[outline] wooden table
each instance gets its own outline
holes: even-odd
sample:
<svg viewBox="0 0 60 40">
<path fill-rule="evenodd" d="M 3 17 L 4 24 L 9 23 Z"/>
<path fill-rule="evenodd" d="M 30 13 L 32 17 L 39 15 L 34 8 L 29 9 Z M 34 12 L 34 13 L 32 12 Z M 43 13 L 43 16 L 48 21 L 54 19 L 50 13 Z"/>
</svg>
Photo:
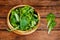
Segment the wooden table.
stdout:
<svg viewBox="0 0 60 40">
<path fill-rule="evenodd" d="M 46 0 L 0 0 L 0 40 L 60 40 L 60 1 L 58 0 L 48 0 L 50 1 Z M 8 28 L 7 24 L 6 20 L 7 22 L 6 18 L 7 20 L 7 15 L 10 9 L 15 6 L 18 5 L 22 5 L 23 4 L 27 4 L 32 6 L 38 11 L 41 16 L 41 23 L 47 24 L 45 23 L 47 23 L 46 20 L 46 15 L 50 13 L 51 12 L 55 14 L 56 18 L 56 20 L 54 20 L 58 23 L 57 24 L 56 26 L 48 36 L 46 27 L 44 27 L 40 26 L 42 27 L 38 29 L 38 30 L 31 34 L 26 36 L 21 36 L 16 34 L 12 32 L 8 32 L 6 29 Z"/>
</svg>

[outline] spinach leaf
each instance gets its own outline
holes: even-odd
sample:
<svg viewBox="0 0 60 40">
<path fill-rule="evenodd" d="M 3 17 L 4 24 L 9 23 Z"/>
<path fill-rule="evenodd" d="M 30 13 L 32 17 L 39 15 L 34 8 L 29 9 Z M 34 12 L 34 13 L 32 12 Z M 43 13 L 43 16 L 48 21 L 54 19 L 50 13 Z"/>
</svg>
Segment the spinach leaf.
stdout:
<svg viewBox="0 0 60 40">
<path fill-rule="evenodd" d="M 50 25 L 49 24 L 48 33 L 49 34 L 51 30 L 55 27 L 56 23 L 55 21 L 52 21 Z"/>
<path fill-rule="evenodd" d="M 47 28 L 51 22 L 51 21 L 55 20 L 55 15 L 51 13 L 50 12 L 47 16 L 47 22 L 48 20 Z"/>
<path fill-rule="evenodd" d="M 48 21 L 47 25 L 48 29 L 48 33 L 49 35 L 50 31 L 54 28 L 56 24 L 55 19 L 55 15 L 51 13 L 47 15 L 47 23 Z"/>
</svg>

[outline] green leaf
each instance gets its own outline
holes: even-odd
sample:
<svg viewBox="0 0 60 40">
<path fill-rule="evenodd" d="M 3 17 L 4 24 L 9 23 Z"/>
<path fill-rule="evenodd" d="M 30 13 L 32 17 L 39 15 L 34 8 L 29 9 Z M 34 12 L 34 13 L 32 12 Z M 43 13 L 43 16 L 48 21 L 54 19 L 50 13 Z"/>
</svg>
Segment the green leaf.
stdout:
<svg viewBox="0 0 60 40">
<path fill-rule="evenodd" d="M 24 29 L 24 27 L 28 24 L 28 20 L 24 17 L 20 20 L 20 26 L 23 31 Z"/>
<path fill-rule="evenodd" d="M 11 15 L 13 15 L 17 12 L 15 10 L 12 10 Z"/>
<path fill-rule="evenodd" d="M 14 16 L 11 15 L 10 20 L 11 25 L 15 27 L 16 26 L 18 26 L 16 24 L 16 20 Z"/>
<path fill-rule="evenodd" d="M 51 13 L 50 12 L 47 16 L 47 21 L 51 20 L 55 20 L 55 15 Z"/>
<path fill-rule="evenodd" d="M 55 27 L 56 23 L 55 21 L 52 21 L 50 25 L 49 24 L 48 33 L 49 34 L 51 30 Z"/>
<path fill-rule="evenodd" d="M 36 23 L 35 21 L 31 21 L 31 27 L 33 27 L 37 24 Z"/>
<path fill-rule="evenodd" d="M 15 13 L 15 17 L 18 22 L 19 22 L 19 18 L 18 14 Z"/>
</svg>

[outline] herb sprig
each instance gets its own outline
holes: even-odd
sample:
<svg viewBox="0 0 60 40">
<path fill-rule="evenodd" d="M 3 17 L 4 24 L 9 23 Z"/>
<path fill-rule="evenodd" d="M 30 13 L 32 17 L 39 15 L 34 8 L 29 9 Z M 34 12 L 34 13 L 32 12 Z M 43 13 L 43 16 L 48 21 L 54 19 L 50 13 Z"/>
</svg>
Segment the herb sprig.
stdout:
<svg viewBox="0 0 60 40">
<path fill-rule="evenodd" d="M 48 34 L 49 34 L 53 28 L 54 28 L 56 24 L 55 19 L 55 15 L 53 13 L 49 13 L 47 16 L 47 19 L 46 17 L 48 24 L 47 22 Z"/>
</svg>

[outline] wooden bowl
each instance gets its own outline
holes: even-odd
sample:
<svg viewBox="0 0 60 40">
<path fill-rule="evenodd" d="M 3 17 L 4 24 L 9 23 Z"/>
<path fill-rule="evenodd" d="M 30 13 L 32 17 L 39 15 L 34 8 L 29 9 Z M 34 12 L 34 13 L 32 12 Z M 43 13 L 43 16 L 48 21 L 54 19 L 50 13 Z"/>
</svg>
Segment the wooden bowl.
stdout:
<svg viewBox="0 0 60 40">
<path fill-rule="evenodd" d="M 39 21 L 37 25 L 35 26 L 37 27 L 29 31 L 25 31 L 17 30 L 11 31 L 13 32 L 20 35 L 27 35 L 32 33 L 37 30 L 37 29 L 40 25 L 40 17 L 39 13 L 35 10 L 37 12 Z M 7 18 L 7 24 L 10 29 L 13 29 L 13 27 L 10 23 L 9 18 L 11 11 L 19 7 L 27 6 L 25 5 L 19 5 L 14 7 L 9 11 Z M 33 6 L 32 8 L 34 9 Z"/>
</svg>

